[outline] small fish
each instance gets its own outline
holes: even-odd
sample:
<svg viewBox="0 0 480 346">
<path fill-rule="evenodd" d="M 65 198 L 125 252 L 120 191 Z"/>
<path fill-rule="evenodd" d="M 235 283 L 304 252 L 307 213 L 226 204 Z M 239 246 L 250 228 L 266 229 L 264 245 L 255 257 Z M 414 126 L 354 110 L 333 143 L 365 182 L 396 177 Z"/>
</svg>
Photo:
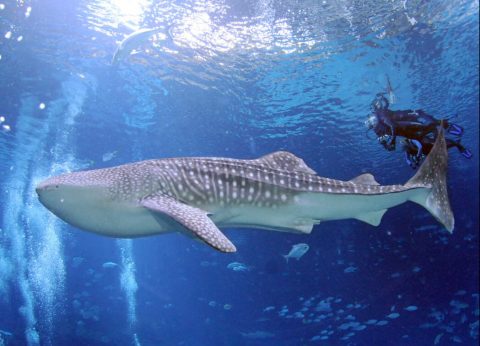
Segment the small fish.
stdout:
<svg viewBox="0 0 480 346">
<path fill-rule="evenodd" d="M 114 268 L 118 266 L 118 264 L 113 262 L 106 262 L 102 264 L 102 267 L 106 269 L 110 268 Z"/>
<path fill-rule="evenodd" d="M 282 256 L 286 259 L 287 263 L 290 258 L 294 258 L 298 260 L 297 261 L 309 250 L 309 245 L 304 243 L 300 243 L 292 246 L 292 248 L 288 254 Z"/>
<path fill-rule="evenodd" d="M 344 273 L 351 273 L 356 272 L 358 268 L 354 266 L 350 266 L 344 269 Z"/>
<path fill-rule="evenodd" d="M 0 336 L 3 335 L 9 337 L 14 335 L 10 332 L 4 330 L 0 330 Z"/>
<path fill-rule="evenodd" d="M 404 309 L 404 310 L 409 311 L 415 311 L 419 308 L 418 307 L 414 305 L 410 305 L 412 306 L 409 306 L 405 308 Z"/>
<path fill-rule="evenodd" d="M 232 270 L 235 271 L 249 271 L 250 269 L 248 266 L 242 263 L 238 262 L 232 262 L 227 265 L 227 268 Z"/>
<path fill-rule="evenodd" d="M 111 151 L 113 152 L 108 152 L 103 154 L 102 157 L 102 161 L 105 162 L 112 160 L 117 154 L 117 151 Z"/>
<path fill-rule="evenodd" d="M 441 333 L 437 335 L 434 340 L 434 345 L 435 345 L 439 344 L 442 337 L 443 337 L 444 333 Z"/>
<path fill-rule="evenodd" d="M 72 261 L 72 265 L 75 269 L 76 268 L 81 265 L 84 261 L 84 258 L 80 257 L 73 257 Z"/>
<path fill-rule="evenodd" d="M 456 300 L 452 300 L 451 302 L 450 300 L 450 305 L 458 309 L 465 309 L 469 307 L 469 304 Z"/>
<path fill-rule="evenodd" d="M 401 315 L 398 313 L 394 312 L 388 315 L 386 316 L 391 319 L 395 319 L 399 317 Z"/>
</svg>

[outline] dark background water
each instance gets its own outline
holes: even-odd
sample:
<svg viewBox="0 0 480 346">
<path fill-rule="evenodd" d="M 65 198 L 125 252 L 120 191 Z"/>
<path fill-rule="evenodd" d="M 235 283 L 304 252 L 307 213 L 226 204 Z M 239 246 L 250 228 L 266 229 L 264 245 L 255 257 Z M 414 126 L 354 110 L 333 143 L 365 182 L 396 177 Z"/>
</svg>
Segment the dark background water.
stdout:
<svg viewBox="0 0 480 346">
<path fill-rule="evenodd" d="M 0 345 L 305 345 L 375 345 L 478 344 L 479 321 L 478 252 L 478 167 L 479 109 L 478 2 L 466 1 L 325 1 L 321 2 L 269 1 L 159 1 L 55 0 L 24 1 L 0 0 L 0 114 L 3 118 L 0 141 Z M 466 129 L 463 142 L 475 155 L 468 161 L 453 149 L 450 153 L 448 185 L 457 227 L 451 236 L 421 207 L 409 203 L 388 211 L 378 228 L 352 220 L 321 223 L 309 236 L 241 229 L 225 231 L 239 251 L 226 256 L 178 234 L 132 240 L 116 240 L 82 232 L 59 221 L 38 203 L 32 187 L 44 177 L 71 170 L 105 167 L 143 159 L 180 156 L 222 156 L 251 159 L 276 150 L 291 150 L 322 176 L 347 180 L 370 171 L 381 184 L 404 183 L 413 173 L 398 151 L 390 154 L 366 136 L 363 123 L 374 95 L 384 89 L 389 75 L 397 100 L 393 109 L 421 108 L 438 117 L 458 115 L 455 120 Z M 118 42 L 137 28 L 164 27 L 168 30 L 138 44 L 136 53 L 114 67 L 110 63 Z M 311 248 L 299 261 L 283 259 L 294 244 L 307 242 Z M 245 265 L 245 271 L 234 271 L 226 266 L 235 261 Z"/>
</svg>

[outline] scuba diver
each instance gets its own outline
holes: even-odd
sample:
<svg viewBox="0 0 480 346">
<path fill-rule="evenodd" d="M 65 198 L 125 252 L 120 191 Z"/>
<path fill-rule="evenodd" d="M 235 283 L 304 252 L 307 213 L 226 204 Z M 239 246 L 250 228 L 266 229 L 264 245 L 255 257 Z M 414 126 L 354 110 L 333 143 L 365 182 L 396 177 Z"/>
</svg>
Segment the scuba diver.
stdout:
<svg viewBox="0 0 480 346">
<path fill-rule="evenodd" d="M 401 136 L 409 140 L 404 146 L 407 161 L 414 169 L 423 158 L 430 150 L 436 137 L 437 127 L 441 125 L 449 134 L 458 138 L 462 136 L 464 130 L 462 127 L 447 120 L 449 119 L 439 120 L 428 114 L 422 110 L 398 110 L 394 111 L 389 109 L 389 102 L 383 93 L 379 93 L 371 104 L 371 108 L 372 112 L 365 122 L 368 130 L 373 129 L 377 136 L 377 139 L 382 146 L 389 151 L 395 150 L 396 146 L 396 137 Z M 447 139 L 447 147 L 457 147 L 465 158 L 472 158 L 471 152 L 460 144 L 458 140 Z"/>
</svg>

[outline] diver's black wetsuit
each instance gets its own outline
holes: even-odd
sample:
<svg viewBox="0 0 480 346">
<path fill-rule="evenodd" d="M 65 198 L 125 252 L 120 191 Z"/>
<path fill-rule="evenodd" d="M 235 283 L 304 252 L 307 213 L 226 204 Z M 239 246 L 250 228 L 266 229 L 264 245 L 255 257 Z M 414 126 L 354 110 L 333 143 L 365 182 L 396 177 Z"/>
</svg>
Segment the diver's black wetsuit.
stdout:
<svg viewBox="0 0 480 346">
<path fill-rule="evenodd" d="M 380 142 L 387 150 L 392 151 L 396 148 L 396 137 L 400 136 L 411 139 L 415 139 L 420 141 L 430 134 L 435 135 L 438 126 L 440 126 L 441 122 L 422 110 L 402 110 L 394 111 L 387 109 L 376 110 L 375 114 L 378 120 L 377 124 L 373 129 L 379 138 L 384 138 Z M 444 119 L 443 124 L 444 129 L 448 129 L 450 125 L 448 121 Z"/>
</svg>

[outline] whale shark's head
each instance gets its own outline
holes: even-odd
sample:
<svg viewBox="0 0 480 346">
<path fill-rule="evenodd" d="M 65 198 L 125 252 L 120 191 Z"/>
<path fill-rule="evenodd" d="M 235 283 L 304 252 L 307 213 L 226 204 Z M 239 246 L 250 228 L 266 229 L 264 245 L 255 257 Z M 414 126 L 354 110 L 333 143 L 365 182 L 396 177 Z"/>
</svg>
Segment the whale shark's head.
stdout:
<svg viewBox="0 0 480 346">
<path fill-rule="evenodd" d="M 65 221 L 82 228 L 82 218 L 84 218 L 85 214 L 92 213 L 102 205 L 109 198 L 109 185 L 107 181 L 100 179 L 100 176 L 93 171 L 87 171 L 85 172 L 78 172 L 66 174 L 49 178 L 39 183 L 36 187 L 36 192 L 42 204 L 53 213 Z"/>
</svg>

